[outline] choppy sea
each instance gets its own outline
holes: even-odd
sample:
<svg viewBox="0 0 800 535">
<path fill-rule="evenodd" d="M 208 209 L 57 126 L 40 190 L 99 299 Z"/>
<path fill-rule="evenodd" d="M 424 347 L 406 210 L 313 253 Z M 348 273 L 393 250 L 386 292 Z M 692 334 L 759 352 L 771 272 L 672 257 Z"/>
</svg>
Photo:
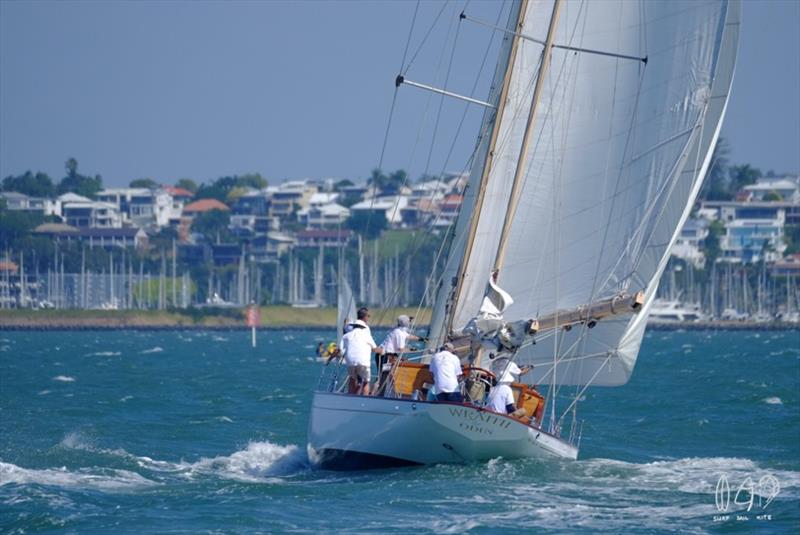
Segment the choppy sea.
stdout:
<svg viewBox="0 0 800 535">
<path fill-rule="evenodd" d="M 307 412 L 321 369 L 313 350 L 327 332 L 287 331 L 259 332 L 257 348 L 252 350 L 247 332 L 0 332 L 0 533 L 599 533 L 800 533 L 800 332 L 648 332 L 632 379 L 625 387 L 589 389 L 578 413 L 584 420 L 580 459 L 576 462 L 496 459 L 483 463 L 344 473 L 314 469 L 306 453 Z"/>
</svg>

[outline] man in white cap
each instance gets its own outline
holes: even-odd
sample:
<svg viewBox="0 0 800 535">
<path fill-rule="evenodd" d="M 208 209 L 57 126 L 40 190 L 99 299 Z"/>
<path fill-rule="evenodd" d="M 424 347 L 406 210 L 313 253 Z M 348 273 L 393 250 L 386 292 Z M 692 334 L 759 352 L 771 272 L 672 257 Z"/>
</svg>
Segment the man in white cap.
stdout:
<svg viewBox="0 0 800 535">
<path fill-rule="evenodd" d="M 383 367 L 386 362 L 392 362 L 403 353 L 410 351 L 406 344 L 410 341 L 418 341 L 423 339 L 410 332 L 411 323 L 414 318 L 406 315 L 400 315 L 397 319 L 397 326 L 388 333 L 381 345 L 384 352 L 383 354 L 375 354 L 375 360 L 378 376 L 378 384 L 376 384 L 376 392 L 380 385 L 384 383 L 388 372 L 383 372 Z"/>
<path fill-rule="evenodd" d="M 362 308 L 358 310 L 358 319 L 350 325 L 354 328 L 343 336 L 341 345 L 348 371 L 349 381 L 349 393 L 354 394 L 369 395 L 371 374 L 370 369 L 370 357 L 372 353 L 382 353 L 383 349 L 375 343 L 367 323 L 370 316 L 368 309 Z"/>
<path fill-rule="evenodd" d="M 520 369 L 514 362 L 506 359 L 505 361 L 498 361 L 494 367 L 500 377 L 496 386 L 491 389 L 487 400 L 486 409 L 503 414 L 507 414 L 515 418 L 524 418 L 526 415 L 524 408 L 517 409 L 515 405 L 515 401 L 510 384 L 517 381 L 519 376 L 524 374 L 530 371 L 530 367 L 524 367 Z"/>
<path fill-rule="evenodd" d="M 397 319 L 396 327 L 388 333 L 381 345 L 384 351 L 383 355 L 376 355 L 376 362 L 378 365 L 378 372 L 382 367 L 382 363 L 389 357 L 396 357 L 409 350 L 407 343 L 410 341 L 418 341 L 422 338 L 410 332 L 412 317 L 405 315 L 400 315 Z"/>
<path fill-rule="evenodd" d="M 460 391 L 459 379 L 462 377 L 462 370 L 460 360 L 454 353 L 454 347 L 452 343 L 446 342 L 432 358 L 429 366 L 430 370 L 433 375 L 438 401 L 445 401 L 460 402 L 464 400 Z"/>
</svg>

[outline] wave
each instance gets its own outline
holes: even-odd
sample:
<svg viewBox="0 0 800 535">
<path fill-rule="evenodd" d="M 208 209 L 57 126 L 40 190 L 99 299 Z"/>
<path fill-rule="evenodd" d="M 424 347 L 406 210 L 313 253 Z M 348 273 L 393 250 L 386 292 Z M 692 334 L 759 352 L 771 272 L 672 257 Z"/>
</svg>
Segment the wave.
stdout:
<svg viewBox="0 0 800 535">
<path fill-rule="evenodd" d="M 628 490 L 637 489 L 647 491 L 677 491 L 694 494 L 714 494 L 720 475 L 724 475 L 731 481 L 743 482 L 748 477 L 755 481 L 765 476 L 770 475 L 778 479 L 783 490 L 793 493 L 800 491 L 800 472 L 787 470 L 776 470 L 762 467 L 750 459 L 740 458 L 716 457 L 712 458 L 685 458 L 673 460 L 656 461 L 649 463 L 635 463 L 606 459 L 589 459 L 575 464 L 579 479 L 591 478 L 593 486 L 603 486 L 604 482 L 609 483 L 609 488 L 615 487 L 619 491 L 619 485 L 613 485 L 623 479 Z"/>
<path fill-rule="evenodd" d="M 311 467 L 306 453 L 295 445 L 283 446 L 267 442 L 251 442 L 244 450 L 238 451 L 229 456 L 220 456 L 212 458 L 204 458 L 187 466 L 189 472 L 202 474 L 249 482 L 275 482 L 277 477 L 291 475 Z"/>
<path fill-rule="evenodd" d="M 74 382 L 75 378 L 70 376 L 60 375 L 59 375 L 55 377 L 54 376 L 52 380 L 62 382 Z"/>
<path fill-rule="evenodd" d="M 119 351 L 100 351 L 98 352 L 94 352 L 86 354 L 85 356 L 120 356 L 122 353 Z"/>
<path fill-rule="evenodd" d="M 76 449 L 119 458 L 134 464 L 139 468 L 157 473 L 179 475 L 183 477 L 208 476 L 247 482 L 280 482 L 282 477 L 291 476 L 310 470 L 311 466 L 307 453 L 295 445 L 280 445 L 269 442 L 250 442 L 246 448 L 227 456 L 219 456 L 211 458 L 202 458 L 194 462 L 181 461 L 177 462 L 158 460 L 145 456 L 134 455 L 122 449 L 107 449 L 97 448 L 79 433 L 70 433 L 61 441 L 60 446 L 71 449 Z M 157 480 L 159 474 L 152 474 Z"/>
<path fill-rule="evenodd" d="M 771 405 L 782 405 L 783 403 L 780 397 L 773 396 L 763 399 L 764 402 Z"/>
<path fill-rule="evenodd" d="M 737 488 L 749 478 L 755 487 L 753 511 L 772 513 L 777 506 L 761 506 L 760 496 L 787 504 L 797 500 L 800 493 L 800 471 L 771 469 L 749 459 L 715 457 L 711 458 L 686 458 L 637 463 L 598 458 L 574 462 L 531 459 L 523 461 L 496 459 L 480 466 L 479 479 L 491 492 L 492 507 L 484 508 L 467 494 L 466 501 L 477 504 L 469 513 L 453 511 L 453 500 L 465 501 L 463 496 L 437 492 L 437 482 L 425 482 L 432 492 L 421 499 L 420 511 L 439 511 L 433 515 L 422 513 L 414 520 L 403 520 L 404 524 L 396 527 L 408 531 L 418 528 L 421 522 L 435 533 L 458 533 L 485 528 L 501 531 L 526 526 L 530 530 L 540 527 L 547 530 L 559 525 L 559 531 L 600 533 L 657 532 L 706 533 L 718 511 L 715 494 L 720 477 L 725 475 L 732 491 L 729 512 L 743 511 L 747 506 L 733 503 Z M 470 467 L 459 468 L 442 465 L 428 469 L 443 481 L 471 480 L 478 473 L 469 473 Z M 768 482 L 761 486 L 760 480 L 770 475 L 779 485 L 779 492 L 770 494 Z"/>
<path fill-rule="evenodd" d="M 118 469 L 94 468 L 82 468 L 75 471 L 69 470 L 65 467 L 49 469 L 26 469 L 13 464 L 0 461 L 0 486 L 11 484 L 26 485 L 40 485 L 64 487 L 88 488 L 107 491 L 124 490 L 156 485 L 157 483 L 146 478 L 136 472 Z"/>
<path fill-rule="evenodd" d="M 162 347 L 158 346 L 152 348 L 144 350 L 139 353 L 144 354 L 148 354 L 162 352 L 165 350 Z"/>
</svg>

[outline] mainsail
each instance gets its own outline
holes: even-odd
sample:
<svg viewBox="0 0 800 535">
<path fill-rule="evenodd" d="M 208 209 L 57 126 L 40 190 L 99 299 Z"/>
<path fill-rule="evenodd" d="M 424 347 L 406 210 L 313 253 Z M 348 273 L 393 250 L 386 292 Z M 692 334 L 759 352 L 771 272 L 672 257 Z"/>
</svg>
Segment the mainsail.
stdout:
<svg viewBox="0 0 800 535">
<path fill-rule="evenodd" d="M 739 0 L 650 2 L 642 1 L 561 2 L 554 12 L 554 0 L 521 1 L 512 12 L 507 27 L 514 36 L 506 38 L 490 100 L 497 107 L 485 117 L 478 154 L 456 230 L 432 324 L 433 341 L 465 326 L 477 314 L 487 290 L 486 279 L 495 267 L 501 267 L 496 283 L 514 298 L 503 317 L 512 322 L 576 307 L 625 292 L 646 291 L 644 313 L 603 320 L 590 330 L 585 326 L 555 336 L 556 343 L 526 346 L 517 353 L 517 361 L 536 364 L 531 383 L 619 385 L 627 382 L 635 364 L 649 306 L 672 246 L 698 192 L 719 133 L 734 70 L 740 14 Z M 552 13 L 559 13 L 550 63 L 533 120 L 530 146 L 520 153 Z M 508 229 L 507 246 L 501 266 L 495 266 L 503 219 L 509 206 L 509 194 L 519 161 L 524 162 L 517 209 Z M 474 246 L 470 246 L 470 224 L 474 227 Z"/>
</svg>

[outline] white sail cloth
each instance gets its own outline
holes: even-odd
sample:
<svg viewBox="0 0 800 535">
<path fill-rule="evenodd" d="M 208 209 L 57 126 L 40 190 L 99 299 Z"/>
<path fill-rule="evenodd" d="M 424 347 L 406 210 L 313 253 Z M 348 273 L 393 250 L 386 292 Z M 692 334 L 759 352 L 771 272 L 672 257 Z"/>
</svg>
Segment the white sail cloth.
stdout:
<svg viewBox="0 0 800 535">
<path fill-rule="evenodd" d="M 347 325 L 356 320 L 355 298 L 344 274 L 344 270 L 340 270 L 338 279 L 337 300 L 337 338 L 341 337 L 344 332 Z"/>
<path fill-rule="evenodd" d="M 586 304 L 619 292 L 645 289 L 648 297 L 653 296 L 671 246 L 698 192 L 716 138 L 730 87 L 738 38 L 739 2 L 726 0 L 643 2 L 609 0 L 598 2 L 563 2 L 554 44 L 644 59 L 648 61 L 554 48 L 528 151 L 518 208 L 510 230 L 508 248 L 498 281 L 516 300 L 503 314 L 509 322 Z M 471 206 L 480 212 L 474 246 L 466 262 L 463 287 L 454 306 L 452 328 L 465 325 L 479 308 L 486 291 L 485 276 L 494 266 L 501 228 L 516 167 L 543 45 L 523 38 L 519 44 L 505 108 L 496 127 L 499 133 L 482 206 Z M 638 316 L 602 321 L 589 333 L 577 328 L 560 340 L 558 346 L 541 344 L 525 350 L 516 360 L 539 364 L 532 382 L 549 381 L 554 350 L 563 361 L 556 371 L 556 384 L 625 384 L 633 370 L 646 321 L 647 306 Z M 522 33 L 544 42 L 553 0 L 529 1 Z M 455 252 L 464 238 L 471 204 L 483 169 L 473 169 L 470 192 L 456 229 Z M 450 258 L 445 280 L 457 274 L 459 258 Z"/>
</svg>

